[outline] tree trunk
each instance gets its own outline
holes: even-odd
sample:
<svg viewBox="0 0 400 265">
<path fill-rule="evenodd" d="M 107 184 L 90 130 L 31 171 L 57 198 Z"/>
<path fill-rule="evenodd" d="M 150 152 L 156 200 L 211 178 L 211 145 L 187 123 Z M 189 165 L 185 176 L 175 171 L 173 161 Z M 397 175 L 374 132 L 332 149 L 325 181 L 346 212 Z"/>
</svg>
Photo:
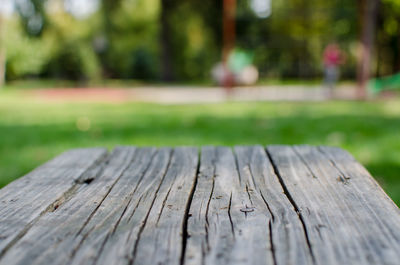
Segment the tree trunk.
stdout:
<svg viewBox="0 0 400 265">
<path fill-rule="evenodd" d="M 396 66 L 395 73 L 400 72 L 400 27 L 398 28 L 397 41 L 397 51 Z"/>
<path fill-rule="evenodd" d="M 0 13 L 0 88 L 2 88 L 5 82 L 6 64 L 6 55 L 4 39 L 4 25 L 5 21 Z"/>
<path fill-rule="evenodd" d="M 223 84 L 228 94 L 231 94 L 234 84 L 234 80 L 233 76 L 228 68 L 228 62 L 229 56 L 233 49 L 235 45 L 235 37 L 236 33 L 235 26 L 236 0 L 223 0 L 223 42 L 222 59 L 224 70 Z"/>
<path fill-rule="evenodd" d="M 224 7 L 223 16 L 223 61 L 225 64 L 227 60 L 231 51 L 234 47 L 235 43 L 235 20 L 236 4 L 236 0 L 224 0 L 224 4 L 223 9 Z"/>
<path fill-rule="evenodd" d="M 2 88 L 5 83 L 6 65 L 6 55 L 5 50 L 4 48 L 0 48 L 0 88 Z"/>
<path fill-rule="evenodd" d="M 160 34 L 161 56 L 161 77 L 163 81 L 170 81 L 174 80 L 174 77 L 172 65 L 172 60 L 173 56 L 172 53 L 171 40 L 170 35 L 171 37 L 171 31 L 169 19 L 170 12 L 172 5 L 171 0 L 161 0 L 161 11 L 160 18 L 161 30 Z"/>
<path fill-rule="evenodd" d="M 370 77 L 371 65 L 371 61 L 373 49 L 374 40 L 376 25 L 377 10 L 379 4 L 379 0 L 363 0 L 358 2 L 361 3 L 359 7 L 361 18 L 361 27 L 360 44 L 360 48 L 358 62 L 358 86 L 357 95 L 360 99 L 364 99 L 367 95 L 366 90 L 366 86 L 368 81 Z"/>
</svg>

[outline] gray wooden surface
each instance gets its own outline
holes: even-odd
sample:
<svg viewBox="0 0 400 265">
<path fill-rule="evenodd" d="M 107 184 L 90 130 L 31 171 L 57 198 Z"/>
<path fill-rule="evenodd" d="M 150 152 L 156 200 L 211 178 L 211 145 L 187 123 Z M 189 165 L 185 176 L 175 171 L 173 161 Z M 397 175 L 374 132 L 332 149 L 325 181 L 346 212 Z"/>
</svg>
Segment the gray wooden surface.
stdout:
<svg viewBox="0 0 400 265">
<path fill-rule="evenodd" d="M 400 211 L 369 174 L 350 154 L 338 148 L 301 146 L 238 146 L 233 148 L 205 146 L 199 149 L 191 147 L 155 148 L 117 147 L 110 153 L 100 148 L 71 150 L 59 156 L 0 190 L 0 265 L 27 264 L 277 264 L 400 264 Z"/>
</svg>

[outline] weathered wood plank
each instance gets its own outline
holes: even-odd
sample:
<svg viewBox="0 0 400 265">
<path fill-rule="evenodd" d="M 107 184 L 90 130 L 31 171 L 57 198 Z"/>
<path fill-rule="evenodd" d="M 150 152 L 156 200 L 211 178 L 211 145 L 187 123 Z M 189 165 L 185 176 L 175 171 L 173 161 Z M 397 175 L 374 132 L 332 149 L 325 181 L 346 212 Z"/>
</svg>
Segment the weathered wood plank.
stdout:
<svg viewBox="0 0 400 265">
<path fill-rule="evenodd" d="M 379 239 L 385 231 L 380 228 L 374 229 L 379 225 L 377 220 L 373 220 L 371 213 L 366 210 L 365 206 L 356 195 L 358 187 L 346 185 L 347 176 L 340 173 L 317 149 L 304 146 L 300 147 L 272 146 L 267 148 L 273 163 L 288 196 L 299 213 L 305 229 L 316 264 L 398 264 L 399 257 L 396 253 L 399 243 L 389 241 L 384 242 Z M 368 181 L 365 176 L 360 177 L 360 182 Z M 393 214 L 395 218 L 399 219 L 399 214 Z M 391 242 L 396 245 L 390 246 Z"/>
<path fill-rule="evenodd" d="M 136 177 L 130 172 L 122 178 L 113 191 L 103 203 L 104 209 L 102 214 L 98 216 L 93 216 L 91 224 L 87 225 L 87 234 L 75 254 L 72 260 L 72 264 L 93 264 L 94 262 L 104 264 L 131 264 L 133 261 L 133 252 L 142 226 L 146 220 L 161 184 L 171 163 L 172 155 L 172 149 L 168 148 L 160 148 L 155 154 L 146 170 L 140 173 L 140 177 Z M 107 215 L 108 219 L 103 219 L 101 215 Z M 119 198 L 125 198 L 123 205 Z"/>
<path fill-rule="evenodd" d="M 107 166 L 104 170 L 104 174 L 94 181 L 84 190 L 79 190 L 74 198 L 52 214 L 43 216 L 38 224 L 1 260 L 0 264 L 24 264 L 29 259 L 31 264 L 157 264 L 155 260 L 162 261 L 170 258 L 172 264 L 179 264 L 182 255 L 184 226 L 188 204 L 195 181 L 198 159 L 198 151 L 194 148 L 176 148 L 172 153 L 170 148 L 163 148 L 157 151 L 153 149 L 137 149 L 132 158 L 127 159 L 134 154 L 124 154 L 126 163 L 118 165 L 114 162 L 114 167 Z M 36 244 L 26 253 L 22 252 L 27 244 Z M 156 244 L 157 238 L 168 238 L 168 241 L 161 240 Z M 50 229 L 46 224 L 55 224 Z M 93 202 L 102 201 L 96 206 Z M 149 251 L 154 252 L 147 257 Z M 115 157 L 114 153 L 111 158 Z"/>
<path fill-rule="evenodd" d="M 102 211 L 102 203 L 120 177 L 130 165 L 135 156 L 136 152 L 136 148 L 125 148 L 121 147 L 114 150 L 100 175 L 88 184 L 80 186 L 73 197 L 52 211 L 45 212 L 36 223 L 27 231 L 25 235 L 18 240 L 13 247 L 6 252 L 0 261 L 0 264 L 8 265 L 13 264 L 67 264 L 70 259 L 72 248 L 77 245 L 73 244 L 84 236 L 83 232 L 90 221 L 97 212 Z"/>
<path fill-rule="evenodd" d="M 90 149 L 77 149 L 66 152 L 57 157 L 23 177 L 13 182 L 0 190 L 0 257 L 21 237 L 33 226 L 40 216 L 61 204 L 70 198 L 80 185 L 91 179 L 95 178 L 102 167 L 107 155 L 106 149 L 100 148 L 94 148 Z"/>
<path fill-rule="evenodd" d="M 272 218 L 269 223 L 270 239 L 273 247 L 274 257 L 274 264 L 310 264 L 312 260 L 311 254 L 307 244 L 307 240 L 305 234 L 301 221 L 293 206 L 285 194 L 277 176 L 269 159 L 266 154 L 265 149 L 260 146 L 254 147 L 235 147 L 235 151 L 242 182 L 251 192 L 252 197 L 258 197 L 263 200 L 267 208 L 262 211 L 268 210 Z"/>
<path fill-rule="evenodd" d="M 368 173 L 352 156 L 338 148 L 299 146 L 271 146 L 266 149 L 260 146 L 238 146 L 233 149 L 225 147 L 202 147 L 200 160 L 197 148 L 150 148 L 118 147 L 108 156 L 104 149 L 76 150 L 58 157 L 0 191 L 0 226 L 0 265 L 31 264 L 260 264 L 397 264 L 400 259 L 400 211 Z"/>
<path fill-rule="evenodd" d="M 186 239 L 186 222 L 193 191 L 195 187 L 196 178 L 199 160 L 198 157 L 198 148 L 175 148 L 171 163 L 160 187 L 157 192 L 156 196 L 146 219 L 142 225 L 135 244 L 131 264 L 180 264 L 185 251 Z"/>
<path fill-rule="evenodd" d="M 216 147 L 203 147 L 201 151 L 201 156 L 200 165 L 197 183 L 190 211 L 190 217 L 188 221 L 188 232 L 189 236 L 185 256 L 185 264 L 198 264 L 215 263 L 218 258 L 222 265 L 229 263 L 230 258 L 230 254 L 234 245 L 234 229 L 231 220 L 231 212 L 232 190 L 234 190 L 239 178 L 237 174 L 236 167 L 232 166 L 233 171 L 229 173 L 221 172 L 222 162 L 217 153 L 218 151 Z M 217 164 L 220 165 L 217 172 Z"/>
<path fill-rule="evenodd" d="M 285 196 L 277 178 L 274 174 L 263 147 L 235 147 L 236 158 L 230 148 L 206 147 L 202 149 L 199 177 L 190 212 L 191 216 L 188 225 L 189 236 L 185 264 L 293 264 L 296 260 L 297 264 L 305 264 L 310 262 L 311 258 L 299 219 L 291 204 Z M 287 229 L 289 224 L 291 229 Z"/>
<path fill-rule="evenodd" d="M 50 214 L 44 215 L 36 225 L 1 259 L 0 264 L 38 264 L 87 264 L 102 263 L 109 264 L 109 259 L 114 264 L 131 264 L 137 258 L 141 264 L 149 258 L 140 256 L 146 251 L 153 251 L 162 255 L 154 255 L 155 259 L 164 260 L 168 257 L 161 254 L 171 254 L 170 260 L 177 264 L 181 259 L 183 244 L 184 223 L 186 218 L 188 204 L 195 181 L 198 159 L 198 151 L 194 148 L 177 148 L 171 158 L 169 149 L 163 149 L 156 155 L 152 166 L 148 165 L 152 159 L 154 148 L 140 155 L 141 149 L 137 150 L 133 158 L 133 149 L 122 149 L 126 152 L 116 158 L 115 150 L 111 156 L 111 160 L 104 170 L 103 174 L 86 187 L 77 191 L 76 196 Z M 154 237 L 170 237 L 169 241 L 161 241 L 157 246 L 150 250 L 147 244 L 153 245 Z M 133 255 L 137 248 L 143 250 L 137 251 L 137 255 Z M 123 158 L 125 163 L 116 163 Z M 125 196 L 123 201 L 119 200 L 120 196 Z M 153 233 L 157 227 L 158 234 Z M 148 264 L 155 264 L 151 260 Z"/>
<path fill-rule="evenodd" d="M 336 169 L 337 174 L 339 175 L 338 179 L 343 183 L 342 187 L 347 189 L 348 194 L 354 196 L 349 198 L 349 204 L 352 204 L 356 209 L 360 211 L 360 214 L 365 221 L 362 228 L 368 239 L 377 244 L 384 249 L 379 249 L 384 256 L 382 258 L 386 257 L 390 259 L 392 254 L 397 253 L 392 257 L 400 261 L 400 210 L 387 195 L 364 167 L 358 162 L 347 152 L 339 148 L 329 147 L 320 147 L 316 149 L 320 152 L 314 154 L 316 155 L 324 166 L 329 165 Z M 369 223 L 375 223 L 370 227 Z M 314 150 L 317 148 L 310 148 Z"/>
</svg>

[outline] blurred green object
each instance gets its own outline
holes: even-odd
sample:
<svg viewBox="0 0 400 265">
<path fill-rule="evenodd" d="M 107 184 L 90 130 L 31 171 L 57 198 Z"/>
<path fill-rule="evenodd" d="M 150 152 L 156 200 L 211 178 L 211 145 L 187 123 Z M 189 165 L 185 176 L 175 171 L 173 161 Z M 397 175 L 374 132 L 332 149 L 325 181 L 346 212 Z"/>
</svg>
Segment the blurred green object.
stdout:
<svg viewBox="0 0 400 265">
<path fill-rule="evenodd" d="M 245 67 L 251 65 L 253 61 L 254 55 L 254 53 L 249 51 L 242 50 L 237 48 L 235 48 L 231 53 L 228 59 L 228 68 L 234 73 L 238 73 L 242 71 Z"/>
<path fill-rule="evenodd" d="M 381 92 L 386 91 L 400 91 L 400 73 L 394 75 L 370 80 L 368 84 L 368 88 L 371 93 L 375 95 Z"/>
</svg>

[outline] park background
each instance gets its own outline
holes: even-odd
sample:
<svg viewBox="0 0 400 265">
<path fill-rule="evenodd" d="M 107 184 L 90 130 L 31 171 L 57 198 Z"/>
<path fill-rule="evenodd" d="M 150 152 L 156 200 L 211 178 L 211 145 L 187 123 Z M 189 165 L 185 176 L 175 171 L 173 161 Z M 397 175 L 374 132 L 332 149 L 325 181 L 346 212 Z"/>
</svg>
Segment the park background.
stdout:
<svg viewBox="0 0 400 265">
<path fill-rule="evenodd" d="M 316 101 L 306 97 L 299 101 L 245 101 L 226 99 L 222 103 L 172 104 L 157 104 L 126 100 L 119 98 L 95 97 L 90 93 L 83 93 L 71 98 L 66 91 L 113 91 L 155 88 L 160 90 L 174 88 L 189 89 L 215 86 L 210 75 L 211 68 L 221 60 L 223 43 L 223 1 L 204 0 L 0 0 L 0 158 L 0 187 L 26 173 L 57 154 L 70 148 L 98 146 L 112 147 L 116 145 L 174 145 L 303 144 L 339 146 L 349 151 L 362 162 L 399 206 L 400 199 L 400 100 L 396 92 L 400 85 L 398 74 L 400 70 L 400 1 L 396 0 L 237 0 L 235 16 L 235 49 L 249 53 L 260 77 L 256 87 L 280 89 L 283 93 L 292 93 L 287 88 L 294 88 L 322 90 L 323 76 L 323 51 L 328 44 L 336 41 L 346 55 L 346 63 L 341 66 L 341 79 L 337 89 L 365 92 L 343 100 L 321 99 Z M 389 90 L 377 92 L 377 81 L 390 80 Z M 57 90 L 62 92 L 56 98 L 49 96 Z"/>
</svg>

